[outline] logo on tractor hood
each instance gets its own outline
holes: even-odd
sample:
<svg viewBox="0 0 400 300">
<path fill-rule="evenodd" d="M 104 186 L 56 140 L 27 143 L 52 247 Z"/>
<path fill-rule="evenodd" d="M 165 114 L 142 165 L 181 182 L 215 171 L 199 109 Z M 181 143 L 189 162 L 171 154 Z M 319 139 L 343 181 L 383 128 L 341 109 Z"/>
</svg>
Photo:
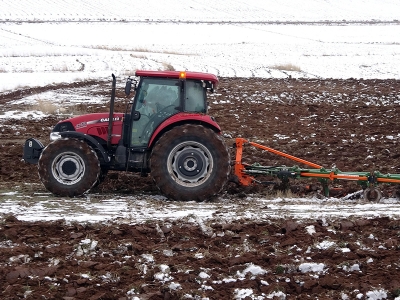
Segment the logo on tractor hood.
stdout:
<svg viewBox="0 0 400 300">
<path fill-rule="evenodd" d="M 109 118 L 102 118 L 101 117 L 100 122 L 109 122 Z M 113 121 L 119 121 L 123 118 L 117 117 L 115 117 L 114 116 Z"/>
<path fill-rule="evenodd" d="M 77 128 L 75 129 L 79 129 L 82 128 L 87 127 L 87 122 L 82 122 L 80 123 L 75 126 Z"/>
</svg>

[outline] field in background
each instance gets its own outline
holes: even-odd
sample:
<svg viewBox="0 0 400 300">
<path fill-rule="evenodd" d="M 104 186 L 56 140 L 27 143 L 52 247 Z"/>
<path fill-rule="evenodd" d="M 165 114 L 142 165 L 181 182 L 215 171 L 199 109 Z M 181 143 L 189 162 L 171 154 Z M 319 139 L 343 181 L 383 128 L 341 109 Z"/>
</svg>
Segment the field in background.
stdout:
<svg viewBox="0 0 400 300">
<path fill-rule="evenodd" d="M 119 76 L 128 76 L 138 69 L 164 69 L 187 70 L 210 72 L 223 77 L 296 78 L 400 78 L 400 25 L 397 14 L 400 5 L 395 1 L 310 1 L 302 1 L 303 10 L 298 10 L 295 1 L 276 2 L 270 1 L 248 1 L 245 5 L 240 1 L 221 2 L 173 1 L 164 2 L 149 0 L 143 5 L 130 1 L 121 1 L 114 3 L 100 1 L 94 4 L 84 1 L 57 1 L 57 6 L 48 1 L 7 1 L 0 2 L 0 92 L 9 91 L 24 87 L 40 86 L 109 77 L 113 73 Z"/>
</svg>

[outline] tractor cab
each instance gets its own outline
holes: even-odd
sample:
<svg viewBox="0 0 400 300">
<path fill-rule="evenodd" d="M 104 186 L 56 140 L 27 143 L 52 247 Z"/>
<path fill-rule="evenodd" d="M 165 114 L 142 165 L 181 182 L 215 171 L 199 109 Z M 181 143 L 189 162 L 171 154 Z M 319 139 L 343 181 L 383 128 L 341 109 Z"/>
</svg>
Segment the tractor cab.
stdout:
<svg viewBox="0 0 400 300">
<path fill-rule="evenodd" d="M 125 91 L 128 97 L 130 95 L 132 83 L 134 83 L 135 94 L 132 105 L 130 123 L 127 127 L 128 131 L 124 131 L 125 135 L 124 139 L 127 147 L 148 147 L 154 132 L 164 121 L 174 115 L 180 114 L 183 119 L 189 114 L 200 114 L 205 115 L 207 112 L 207 101 L 206 94 L 207 90 L 212 90 L 219 80 L 213 75 L 204 78 L 204 73 L 165 71 L 136 71 L 135 75 L 140 77 L 138 81 L 128 78 Z"/>
</svg>

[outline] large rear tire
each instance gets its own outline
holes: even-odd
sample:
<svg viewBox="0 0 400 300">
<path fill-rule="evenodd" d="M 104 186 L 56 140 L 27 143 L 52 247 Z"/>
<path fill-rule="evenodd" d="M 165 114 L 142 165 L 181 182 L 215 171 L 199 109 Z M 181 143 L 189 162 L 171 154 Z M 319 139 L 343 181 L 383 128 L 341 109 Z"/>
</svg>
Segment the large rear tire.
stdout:
<svg viewBox="0 0 400 300">
<path fill-rule="evenodd" d="M 186 124 L 174 128 L 164 134 L 157 142 L 153 149 L 150 160 L 151 174 L 157 186 L 164 195 L 175 200 L 184 201 L 204 201 L 217 194 L 222 190 L 228 179 L 230 172 L 230 160 L 227 148 L 222 136 L 216 133 L 211 129 L 200 125 Z"/>
<path fill-rule="evenodd" d="M 38 171 L 40 179 L 46 188 L 55 195 L 72 197 L 82 195 L 93 187 L 98 181 L 101 170 L 98 158 L 94 150 L 85 142 L 75 139 L 59 139 L 49 144 L 42 152 L 38 162 Z"/>
</svg>

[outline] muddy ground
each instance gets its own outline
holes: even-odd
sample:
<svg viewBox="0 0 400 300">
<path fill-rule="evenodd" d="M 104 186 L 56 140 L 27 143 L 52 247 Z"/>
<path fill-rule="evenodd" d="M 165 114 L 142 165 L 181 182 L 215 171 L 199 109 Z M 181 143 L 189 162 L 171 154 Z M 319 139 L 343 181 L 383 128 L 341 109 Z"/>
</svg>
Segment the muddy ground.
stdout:
<svg viewBox="0 0 400 300">
<path fill-rule="evenodd" d="M 392 299 L 400 295 L 400 220 L 385 218 L 364 219 L 358 218 L 327 220 L 274 220 L 263 222 L 244 220 L 229 222 L 216 218 L 204 223 L 194 216 L 178 220 L 151 221 L 144 224 L 120 224 L 116 222 L 97 224 L 67 223 L 61 220 L 56 222 L 23 222 L 10 215 L 1 217 L 0 234 L 0 292 L 3 299 L 204 299 Z M 330 168 L 335 167 L 343 171 L 369 171 L 378 170 L 383 173 L 400 173 L 399 125 L 400 80 L 325 80 L 221 78 L 221 83 L 215 94 L 210 96 L 210 114 L 214 116 L 222 128 L 228 145 L 233 145 L 236 137 L 243 137 Z M 0 188 L 2 192 L 18 190 L 29 196 L 46 191 L 39 185 L 25 183 L 39 183 L 35 166 L 25 164 L 21 159 L 23 141 L 28 137 L 36 137 L 47 144 L 50 131 L 57 121 L 66 117 L 52 116 L 40 120 L 30 119 L 10 119 L 1 121 Z M 46 91 L 93 96 L 104 96 L 106 102 L 110 93 L 110 82 L 87 82 L 18 91 L 0 94 L 1 111 L 30 108 L 20 104 L 16 105 L 10 102 Z M 134 174 L 113 173 L 93 192 L 111 194 L 159 193 L 149 177 L 142 178 Z M 273 186 L 244 188 L 229 183 L 224 191 L 226 197 L 239 199 L 250 193 L 267 196 L 275 192 Z M 295 164 L 271 154 L 248 148 L 244 161 L 251 163 L 258 162 L 264 165 Z M 338 198 L 361 189 L 353 182 L 334 182 L 331 187 L 339 188 Z M 82 104 L 74 106 L 75 111 L 86 113 L 108 110 L 104 104 Z M 125 111 L 125 100 L 121 87 L 117 94 L 117 111 Z M 397 186 L 380 186 L 385 197 L 396 196 Z M 293 182 L 293 194 L 301 189 L 310 182 Z M 322 196 L 319 185 L 315 188 L 305 196 Z"/>
</svg>

